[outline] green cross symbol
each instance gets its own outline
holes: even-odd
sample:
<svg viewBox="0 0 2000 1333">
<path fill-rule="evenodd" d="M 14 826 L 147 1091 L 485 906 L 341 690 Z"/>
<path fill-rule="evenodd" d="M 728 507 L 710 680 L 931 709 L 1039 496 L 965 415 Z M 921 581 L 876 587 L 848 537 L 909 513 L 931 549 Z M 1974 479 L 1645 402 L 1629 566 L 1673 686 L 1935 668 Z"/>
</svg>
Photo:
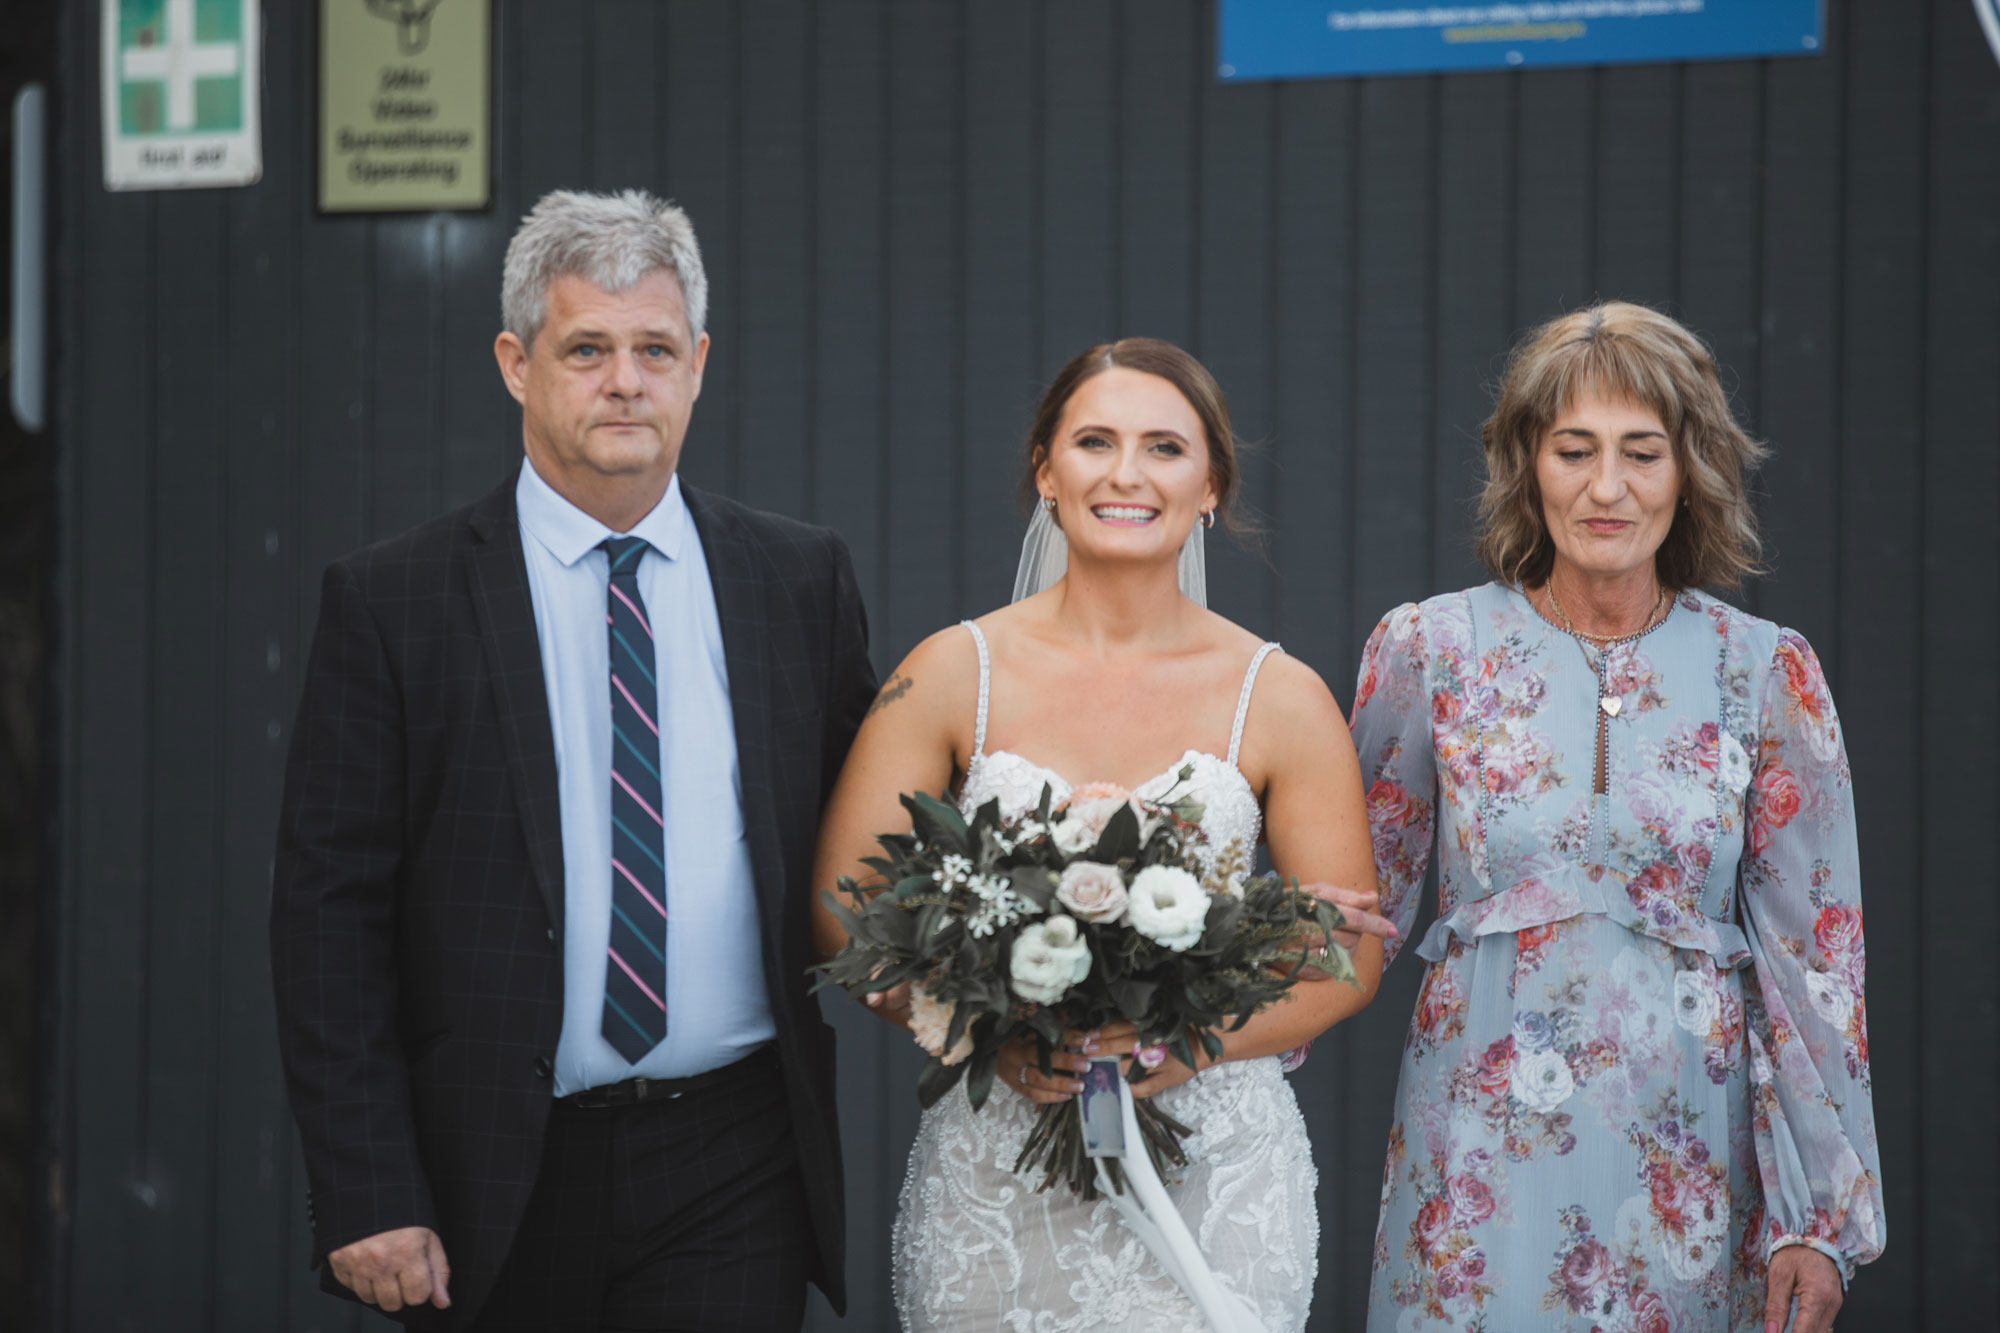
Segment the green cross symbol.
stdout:
<svg viewBox="0 0 2000 1333">
<path fill-rule="evenodd" d="M 126 134 L 147 135 L 232 131 L 243 129 L 244 24 L 242 0 L 118 0 L 118 65 L 121 127 Z"/>
</svg>

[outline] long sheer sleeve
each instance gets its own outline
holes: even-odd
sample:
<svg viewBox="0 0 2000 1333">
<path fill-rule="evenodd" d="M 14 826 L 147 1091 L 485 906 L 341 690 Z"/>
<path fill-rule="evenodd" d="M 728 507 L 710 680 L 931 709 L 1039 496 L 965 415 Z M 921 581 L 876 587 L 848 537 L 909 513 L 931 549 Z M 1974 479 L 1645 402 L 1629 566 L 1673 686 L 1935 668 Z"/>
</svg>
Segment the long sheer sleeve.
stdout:
<svg viewBox="0 0 2000 1333">
<path fill-rule="evenodd" d="M 1759 709 L 1740 880 L 1753 977 L 1745 987 L 1750 1031 L 1755 1141 L 1765 1200 L 1767 1250 L 1805 1243 L 1835 1259 L 1844 1279 L 1883 1250 L 1885 1235 L 1876 1132 L 1872 1111 L 1864 998 L 1864 955 L 1857 844 L 1850 773 L 1838 723 L 1818 660 L 1804 638 L 1782 630 Z"/>
<path fill-rule="evenodd" d="M 1383 914 L 1394 921 L 1400 934 L 1385 942 L 1385 966 L 1393 960 L 1412 927 L 1418 910 L 1435 829 L 1437 778 L 1423 609 L 1408 603 L 1390 612 L 1375 628 L 1364 650 L 1350 728 L 1361 764 Z"/>
</svg>

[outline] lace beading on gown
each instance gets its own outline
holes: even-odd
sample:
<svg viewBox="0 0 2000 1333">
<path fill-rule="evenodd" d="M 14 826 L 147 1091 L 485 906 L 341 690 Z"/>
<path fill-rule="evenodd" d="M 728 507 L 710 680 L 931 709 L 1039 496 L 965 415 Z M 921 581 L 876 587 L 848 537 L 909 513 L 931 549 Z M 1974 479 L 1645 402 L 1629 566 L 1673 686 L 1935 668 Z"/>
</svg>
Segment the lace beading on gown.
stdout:
<svg viewBox="0 0 2000 1333">
<path fill-rule="evenodd" d="M 1060 1186 L 1043 1193 L 1011 1169 L 1039 1108 L 1012 1088 L 998 1084 L 977 1114 L 958 1089 L 923 1115 L 901 1194 L 893 1241 L 896 1302 L 904 1329 L 1066 1333 L 1105 1330 L 1194 1333 L 1207 1327 L 1199 1313 L 1103 1199 L 1086 1205 Z M 1168 1190 L 1221 1283 L 1248 1301 L 1269 1330 L 1298 1330 L 1304 1325 L 1317 1269 L 1316 1175 L 1302 1118 L 1277 1056 L 1218 1065 L 1159 1095 L 1161 1107 L 1196 1130 L 1187 1142 L 1190 1164 Z M 1135 789 L 1140 797 L 1159 797 L 1174 787 L 1183 766 L 1194 766 L 1185 790 L 1205 805 L 1202 826 L 1210 847 L 1254 849 L 1262 822 L 1255 796 L 1235 764 L 1245 706 L 1266 646 L 1245 680 L 1228 758 L 1189 749 L 1169 769 Z M 1064 777 L 1006 750 L 983 754 L 987 668 L 981 639 L 981 703 L 973 757 L 959 798 L 966 813 L 996 796 L 1009 816 L 1034 808 L 1046 782 L 1059 803 L 1071 789 Z"/>
</svg>

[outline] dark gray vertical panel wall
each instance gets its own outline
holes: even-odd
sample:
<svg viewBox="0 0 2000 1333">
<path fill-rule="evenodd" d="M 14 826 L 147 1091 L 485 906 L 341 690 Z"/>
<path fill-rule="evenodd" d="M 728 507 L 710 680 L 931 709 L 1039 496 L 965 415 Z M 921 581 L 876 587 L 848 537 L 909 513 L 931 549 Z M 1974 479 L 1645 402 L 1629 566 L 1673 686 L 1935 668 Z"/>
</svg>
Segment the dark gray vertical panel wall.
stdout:
<svg viewBox="0 0 2000 1333">
<path fill-rule="evenodd" d="M 313 1291 L 299 1171 L 276 1069 L 261 930 L 279 769 L 324 562 L 488 489 L 518 455 L 517 417 L 492 368 L 499 262 L 513 222 L 547 188 L 646 185 L 691 208 L 710 263 L 714 349 L 684 468 L 692 481 L 839 527 L 853 548 L 885 670 L 922 636 L 1005 596 L 1016 550 L 1019 440 L 1041 380 L 1087 343 L 1134 332 L 1190 343 L 1219 373 L 1256 451 L 1245 478 L 1266 534 L 1214 556 L 1217 605 L 1315 665 L 1344 700 L 1362 639 L 1389 606 L 1476 579 L 1466 536 L 1486 387 L 1519 329 L 1598 295 L 1661 303 L 1716 342 L 1746 421 L 1775 447 L 1760 497 L 1776 570 L 1742 600 L 1810 636 L 1835 680 L 1857 780 L 1875 969 L 1870 1001 L 1891 1252 L 1856 1284 L 1843 1325 L 1956 1328 L 1999 1301 L 1992 1108 L 2000 1100 L 1991 853 L 2000 680 L 2000 77 L 1962 0 L 1830 4 L 1827 54 L 1812 60 L 1237 86 L 1212 81 L 1210 3 L 1020 4 L 895 0 L 496 2 L 496 205 L 486 214 L 323 219 L 312 214 L 312 7 L 267 4 L 266 179 L 245 191 L 110 196 L 98 186 L 97 4 L 70 0 L 64 22 L 62 255 L 61 952 L 49 968 L 61 1017 L 65 1253 L 56 1326 L 69 1329 L 354 1329 L 365 1317 Z M 1359 1328 L 1394 1070 L 1419 969 L 1402 962 L 1374 1010 L 1324 1039 L 1296 1083 L 1316 1136 L 1323 1238 L 1315 1330 Z M 914 1116 L 912 1048 L 845 1004 L 829 1005 L 841 1036 L 855 1329 L 892 1326 L 886 1241 Z"/>
</svg>

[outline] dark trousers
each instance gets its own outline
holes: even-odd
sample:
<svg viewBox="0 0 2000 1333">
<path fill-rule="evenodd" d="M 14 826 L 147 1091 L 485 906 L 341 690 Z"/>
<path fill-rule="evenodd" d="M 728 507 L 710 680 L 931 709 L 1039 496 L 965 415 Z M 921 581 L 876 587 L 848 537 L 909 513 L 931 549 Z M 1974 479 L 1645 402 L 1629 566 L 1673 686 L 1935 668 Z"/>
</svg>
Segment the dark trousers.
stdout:
<svg viewBox="0 0 2000 1333">
<path fill-rule="evenodd" d="M 552 1112 L 537 1181 L 508 1259 L 475 1324 L 476 1333 L 599 1333 L 604 1330 L 728 1330 L 794 1333 L 802 1322 L 813 1241 L 780 1071 L 774 1057 L 762 1052 L 732 1067 L 730 1077 L 684 1094 L 613 1107 L 582 1108 L 559 1100 Z"/>
</svg>

